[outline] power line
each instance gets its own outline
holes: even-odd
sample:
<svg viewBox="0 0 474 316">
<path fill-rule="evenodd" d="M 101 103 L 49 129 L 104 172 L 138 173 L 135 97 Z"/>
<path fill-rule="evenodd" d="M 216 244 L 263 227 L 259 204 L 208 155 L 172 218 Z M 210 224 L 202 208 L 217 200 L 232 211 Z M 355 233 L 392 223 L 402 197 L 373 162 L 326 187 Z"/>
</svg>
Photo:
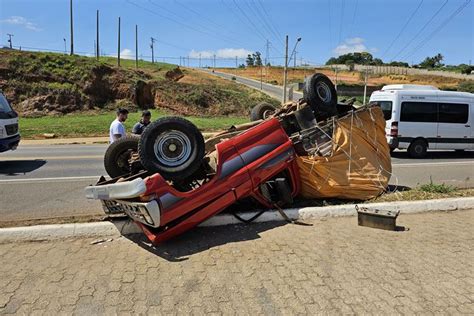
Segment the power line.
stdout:
<svg viewBox="0 0 474 316">
<path fill-rule="evenodd" d="M 266 19 L 273 30 L 278 39 L 279 40 L 283 42 L 283 37 L 280 32 L 271 18 L 271 17 L 263 4 L 262 0 L 252 0 L 257 4 L 259 4 L 263 12 Z"/>
<path fill-rule="evenodd" d="M 262 24 L 264 28 L 269 35 L 274 37 L 277 41 L 279 40 L 278 37 L 272 29 L 271 27 L 266 20 L 264 16 L 257 5 L 256 5 L 254 1 L 254 6 L 253 8 L 249 2 L 250 1 L 245 1 L 245 3 L 249 9 L 249 11 L 253 12 L 256 14 L 256 18 L 262 21 L 264 23 Z"/>
<path fill-rule="evenodd" d="M 217 28 L 226 30 L 226 32 L 232 33 L 238 35 L 238 34 L 231 29 L 221 24 L 217 23 L 204 15 L 203 13 L 191 8 L 192 7 L 187 6 L 176 0 L 174 2 L 176 3 L 188 11 L 199 17 L 200 19 L 204 19 L 211 23 L 212 24 Z"/>
<path fill-rule="evenodd" d="M 351 35 L 354 34 L 354 30 L 355 20 L 357 12 L 358 6 L 358 0 L 355 0 L 355 4 L 353 14 L 352 20 L 350 25 L 349 34 L 349 38 L 353 36 Z"/>
<path fill-rule="evenodd" d="M 449 1 L 450 0 L 446 0 L 441 6 L 431 17 L 424 25 L 416 34 L 411 40 L 407 42 L 407 43 L 403 48 L 399 50 L 395 56 L 391 59 L 392 61 L 396 58 L 413 42 L 426 28 L 433 20 L 442 10 L 447 4 Z"/>
<path fill-rule="evenodd" d="M 183 23 L 180 21 L 172 17 L 167 16 L 150 9 L 142 6 L 130 0 L 126 0 L 126 2 L 134 6 L 139 8 L 152 14 L 163 18 L 173 22 L 186 28 L 199 33 L 215 38 L 220 40 L 224 40 L 227 42 L 235 42 L 221 36 L 219 39 L 219 35 L 214 32 L 216 31 L 209 32 L 198 29 L 190 25 Z M 158 7 L 159 5 L 154 4 Z M 172 13 L 175 15 L 177 14 Z"/>
<path fill-rule="evenodd" d="M 331 4 L 331 0 L 328 0 L 328 4 L 329 12 L 328 16 L 329 22 L 328 20 L 329 28 L 329 33 L 330 37 L 329 44 L 329 50 L 331 50 L 333 44 L 332 27 L 332 21 Z"/>
<path fill-rule="evenodd" d="M 194 23 L 204 30 L 207 34 L 211 34 L 215 36 L 220 37 L 221 39 L 226 41 L 230 43 L 236 43 L 240 45 L 244 44 L 239 41 L 237 41 L 230 37 L 225 36 L 216 32 L 215 28 L 210 28 L 205 25 L 197 23 Z M 173 15 L 179 19 L 180 20 L 186 20 L 186 18 L 168 9 L 164 6 L 160 5 L 155 2 L 151 0 L 148 0 L 152 5 L 157 7 Z"/>
<path fill-rule="evenodd" d="M 400 31 L 394 39 L 389 46 L 384 52 L 381 57 L 383 58 L 386 54 L 392 47 L 394 44 L 399 38 L 410 22 L 417 12 L 421 6 L 424 0 L 421 0 L 417 7 L 416 8 L 412 13 L 409 18 L 401 29 Z"/>
<path fill-rule="evenodd" d="M 340 23 L 339 34 L 339 40 L 338 44 L 342 43 L 341 42 L 342 34 L 343 22 L 344 10 L 345 4 L 345 0 L 342 0 L 341 9 Z"/>
<path fill-rule="evenodd" d="M 240 7 L 236 1 L 237 0 L 232 0 L 234 4 L 237 8 L 253 27 L 256 32 L 261 38 L 262 40 L 266 40 L 266 37 L 261 33 L 259 29 L 254 23 L 248 16 L 242 8 Z"/>
<path fill-rule="evenodd" d="M 440 31 L 455 17 L 472 1 L 470 0 L 467 0 L 460 6 L 447 18 L 431 33 L 423 40 L 418 44 L 412 52 L 406 55 L 404 59 L 405 59 L 411 56 L 420 49 L 428 42 Z"/>
</svg>

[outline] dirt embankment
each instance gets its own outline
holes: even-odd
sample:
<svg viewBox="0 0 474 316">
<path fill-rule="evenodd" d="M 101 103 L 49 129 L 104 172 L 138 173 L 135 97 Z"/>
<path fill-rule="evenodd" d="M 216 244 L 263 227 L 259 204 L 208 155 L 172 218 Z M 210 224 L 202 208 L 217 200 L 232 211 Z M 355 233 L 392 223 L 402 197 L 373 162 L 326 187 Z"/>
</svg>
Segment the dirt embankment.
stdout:
<svg viewBox="0 0 474 316">
<path fill-rule="evenodd" d="M 18 112 L 24 117 L 34 117 L 48 115 L 59 115 L 77 112 L 111 110 L 121 106 L 134 110 L 161 107 L 175 113 L 183 115 L 247 115 L 249 108 L 261 101 L 272 102 L 270 98 L 234 83 L 215 78 L 209 78 L 199 72 L 187 69 L 183 70 L 170 64 L 140 62 L 139 71 L 124 61 L 122 67 L 116 67 L 113 59 L 96 60 L 92 58 L 59 54 L 24 52 L 0 49 L 0 89 Z"/>
</svg>

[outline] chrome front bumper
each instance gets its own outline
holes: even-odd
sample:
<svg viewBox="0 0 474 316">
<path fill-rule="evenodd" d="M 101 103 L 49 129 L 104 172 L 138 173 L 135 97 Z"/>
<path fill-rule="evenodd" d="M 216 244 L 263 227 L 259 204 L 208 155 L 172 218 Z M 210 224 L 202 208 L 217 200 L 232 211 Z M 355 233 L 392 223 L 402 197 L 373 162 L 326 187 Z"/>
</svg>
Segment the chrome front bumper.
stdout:
<svg viewBox="0 0 474 316">
<path fill-rule="evenodd" d="M 131 181 L 119 182 L 114 183 L 110 184 L 91 186 L 86 187 L 85 190 L 86 198 L 90 199 L 107 200 L 128 199 L 138 197 L 146 192 L 146 186 L 144 180 L 140 178 L 138 178 Z"/>
<path fill-rule="evenodd" d="M 102 200 L 103 209 L 106 214 L 119 214 L 124 213 L 131 218 L 136 221 L 138 221 L 146 225 L 154 227 L 159 227 L 160 223 L 160 209 L 157 201 L 153 200 L 149 202 L 131 202 L 119 200 Z"/>
</svg>

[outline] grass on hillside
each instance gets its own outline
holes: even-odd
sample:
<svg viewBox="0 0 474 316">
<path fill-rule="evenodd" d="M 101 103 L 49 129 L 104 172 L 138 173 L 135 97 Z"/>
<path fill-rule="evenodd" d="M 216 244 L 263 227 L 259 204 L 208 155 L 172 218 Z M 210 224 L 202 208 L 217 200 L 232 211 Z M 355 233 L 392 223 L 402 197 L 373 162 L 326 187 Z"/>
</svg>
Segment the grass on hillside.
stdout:
<svg viewBox="0 0 474 316">
<path fill-rule="evenodd" d="M 29 139 L 42 138 L 42 134 L 47 133 L 53 133 L 58 137 L 62 138 L 81 137 L 108 136 L 110 123 L 115 119 L 115 112 L 108 112 L 97 114 L 73 114 L 62 116 L 47 116 L 36 118 L 20 118 L 20 132 L 23 138 Z M 249 121 L 247 117 L 194 117 L 192 116 L 187 118 L 203 131 L 215 131 L 224 129 L 236 124 L 241 124 Z M 140 118 L 140 112 L 129 113 L 128 119 L 125 123 L 127 132 L 130 132 L 133 126 Z M 157 110 L 151 110 L 153 120 L 166 115 L 173 115 L 163 111 Z"/>
</svg>

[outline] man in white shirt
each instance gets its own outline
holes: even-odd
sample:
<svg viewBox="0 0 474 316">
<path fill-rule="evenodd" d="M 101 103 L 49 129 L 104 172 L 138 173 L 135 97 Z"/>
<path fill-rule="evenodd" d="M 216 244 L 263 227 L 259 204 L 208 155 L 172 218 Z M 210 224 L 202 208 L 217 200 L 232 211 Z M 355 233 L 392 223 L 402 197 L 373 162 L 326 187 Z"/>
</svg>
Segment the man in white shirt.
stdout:
<svg viewBox="0 0 474 316">
<path fill-rule="evenodd" d="M 124 127 L 123 122 L 125 122 L 128 117 L 128 110 L 123 108 L 119 108 L 116 113 L 117 113 L 117 116 L 115 120 L 111 123 L 109 131 L 110 141 L 110 143 L 117 141 L 117 140 L 126 136 L 125 125 Z"/>
</svg>

